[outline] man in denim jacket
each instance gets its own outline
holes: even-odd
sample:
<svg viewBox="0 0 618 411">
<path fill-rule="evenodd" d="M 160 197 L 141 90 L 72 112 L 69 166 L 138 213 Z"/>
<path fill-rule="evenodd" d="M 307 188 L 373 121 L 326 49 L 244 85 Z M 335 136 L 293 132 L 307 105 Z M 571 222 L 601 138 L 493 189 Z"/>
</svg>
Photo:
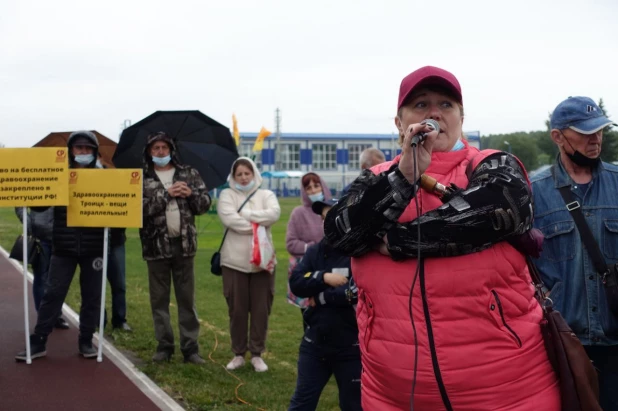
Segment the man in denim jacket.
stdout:
<svg viewBox="0 0 618 411">
<path fill-rule="evenodd" d="M 551 115 L 551 138 L 558 147 L 559 153 L 552 168 L 536 175 L 532 180 L 535 219 L 534 226 L 542 231 L 545 237 L 541 257 L 535 262 L 549 291 L 554 308 L 561 312 L 572 329 L 581 341 L 599 373 L 601 406 L 607 410 L 618 410 L 618 318 L 610 311 L 600 277 L 583 243 L 578 229 L 559 191 L 561 187 L 570 186 L 574 198 L 581 206 L 582 212 L 609 266 L 618 263 L 618 167 L 602 162 L 600 158 L 603 128 L 612 123 L 593 100 L 587 97 L 569 97 L 557 106 Z"/>
</svg>

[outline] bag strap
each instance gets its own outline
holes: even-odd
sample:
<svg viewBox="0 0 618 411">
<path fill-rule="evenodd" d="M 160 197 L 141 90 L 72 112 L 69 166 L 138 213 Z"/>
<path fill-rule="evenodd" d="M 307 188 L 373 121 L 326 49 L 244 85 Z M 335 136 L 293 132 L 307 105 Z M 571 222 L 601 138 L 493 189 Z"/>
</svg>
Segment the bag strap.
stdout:
<svg viewBox="0 0 618 411">
<path fill-rule="evenodd" d="M 544 288 L 545 288 L 540 275 L 534 263 L 529 255 L 525 256 L 531 278 L 534 286 L 535 286 L 535 293 L 537 296 L 537 300 L 542 301 L 545 297 L 545 293 Z"/>
<path fill-rule="evenodd" d="M 240 212 L 246 204 L 251 198 L 258 190 L 256 190 L 247 196 L 247 197 L 241 205 L 237 211 L 237 213 L 241 213 Z M 225 232 L 220 245 L 218 252 L 220 252 L 226 237 L 229 230 L 229 229 L 226 228 Z"/>
<path fill-rule="evenodd" d="M 542 281 L 540 274 L 534 263 L 529 255 L 525 256 L 531 278 L 535 289 L 535 296 L 541 307 L 544 313 L 547 314 L 547 311 L 551 309 L 553 305 L 553 301 L 547 295 L 547 289 Z"/>
<path fill-rule="evenodd" d="M 535 286 L 543 286 L 543 282 L 542 281 L 539 273 L 530 256 L 526 256 L 526 259 L 528 266 L 531 278 Z"/>
<path fill-rule="evenodd" d="M 590 229 L 581 210 L 581 205 L 574 197 L 570 186 L 559 187 L 560 193 L 566 205 L 567 210 L 569 211 L 579 231 L 582 241 L 592 260 L 596 270 L 604 279 L 608 273 L 609 269 L 591 230 Z M 554 166 L 552 166 L 552 176 L 554 176 Z"/>
</svg>

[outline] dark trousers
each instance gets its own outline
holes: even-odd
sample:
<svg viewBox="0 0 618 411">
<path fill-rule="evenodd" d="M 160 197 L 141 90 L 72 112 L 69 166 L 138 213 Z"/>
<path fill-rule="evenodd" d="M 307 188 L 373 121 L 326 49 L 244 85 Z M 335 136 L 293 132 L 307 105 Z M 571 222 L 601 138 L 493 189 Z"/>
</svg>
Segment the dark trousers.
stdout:
<svg viewBox="0 0 618 411">
<path fill-rule="evenodd" d="M 44 240 L 39 240 L 40 250 L 38 255 L 34 260 L 32 264 L 33 274 L 33 282 L 32 289 L 35 309 L 38 311 L 45 291 L 48 275 L 52 251 L 52 245 L 50 241 Z"/>
<path fill-rule="evenodd" d="M 298 375 L 296 389 L 293 395 L 288 411 L 311 411 L 316 410 L 321 393 L 330 378 L 334 373 L 339 391 L 339 406 L 342 411 L 355 411 L 362 410 L 361 403 L 361 367 L 360 350 L 358 346 L 338 348 L 313 344 L 303 339 L 300 346 L 298 364 Z"/>
<path fill-rule="evenodd" d="M 584 347 L 596 370 L 599 378 L 600 398 L 600 404 L 604 411 L 618 411 L 618 346 L 586 346 Z"/>
<path fill-rule="evenodd" d="M 239 271 L 223 266 L 222 270 L 224 295 L 227 303 L 230 322 L 231 348 L 235 355 L 244 355 L 247 350 L 254 356 L 260 356 L 265 349 L 265 344 L 267 336 L 268 322 L 274 295 L 274 283 L 275 275 L 266 271 L 247 273 Z"/>
<path fill-rule="evenodd" d="M 307 330 L 307 326 L 308 326 L 304 319 L 304 315 L 307 309 L 308 308 L 300 308 L 301 315 L 303 326 L 303 332 L 306 332 Z"/>
<path fill-rule="evenodd" d="M 183 257 L 182 244 L 180 239 L 173 239 L 172 246 L 173 258 L 150 261 L 147 261 L 149 281 L 150 302 L 154 325 L 155 337 L 158 342 L 157 351 L 174 352 L 174 335 L 170 320 L 169 310 L 171 287 L 171 281 L 173 281 L 178 311 L 178 319 L 180 335 L 180 348 L 183 355 L 187 357 L 199 351 L 198 341 L 199 331 L 199 323 L 194 298 L 194 257 Z"/>
<path fill-rule="evenodd" d="M 48 276 L 47 286 L 38 311 L 37 323 L 35 327 L 35 333 L 45 338 L 52 332 L 55 323 L 59 316 L 78 264 L 80 269 L 80 286 L 81 296 L 80 321 L 80 339 L 90 340 L 98 325 L 101 300 L 102 257 L 71 257 L 52 255 Z"/>
<path fill-rule="evenodd" d="M 111 288 L 112 310 L 112 315 L 111 322 L 113 327 L 118 327 L 126 322 L 126 268 L 125 245 L 123 244 L 112 248 L 109 257 L 109 261 L 107 274 L 107 278 Z"/>
</svg>

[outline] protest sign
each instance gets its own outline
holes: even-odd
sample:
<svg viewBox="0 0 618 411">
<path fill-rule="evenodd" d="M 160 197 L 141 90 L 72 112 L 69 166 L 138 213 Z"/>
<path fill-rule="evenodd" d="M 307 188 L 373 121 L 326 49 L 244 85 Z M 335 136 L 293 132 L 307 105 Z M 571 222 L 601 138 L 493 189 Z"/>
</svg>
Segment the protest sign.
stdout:
<svg viewBox="0 0 618 411">
<path fill-rule="evenodd" d="M 33 206 L 47 206 L 68 205 L 68 149 L 62 148 L 46 147 L 48 148 L 0 148 L 0 207 Z"/>
<path fill-rule="evenodd" d="M 69 175 L 69 205 L 67 215 L 67 225 L 81 227 L 123 227 L 142 228 L 142 170 L 138 169 L 71 169 Z"/>
</svg>

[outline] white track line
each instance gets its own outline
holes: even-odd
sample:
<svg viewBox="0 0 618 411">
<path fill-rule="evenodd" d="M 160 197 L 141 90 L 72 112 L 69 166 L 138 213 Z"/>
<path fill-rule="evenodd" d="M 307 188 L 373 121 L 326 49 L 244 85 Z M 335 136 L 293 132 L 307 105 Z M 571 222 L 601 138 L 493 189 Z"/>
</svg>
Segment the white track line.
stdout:
<svg viewBox="0 0 618 411">
<path fill-rule="evenodd" d="M 159 387 L 153 381 L 137 368 L 130 361 L 107 340 L 103 344 L 103 350 L 106 356 L 149 398 L 162 410 L 167 411 L 182 411 L 184 409 Z M 63 304 L 63 314 L 67 317 L 74 327 L 79 328 L 79 315 L 66 304 Z M 17 270 L 19 275 L 23 275 L 23 266 L 15 260 L 9 258 L 9 254 L 5 249 L 0 246 L 0 255 L 4 256 Z M 28 271 L 28 281 L 33 282 L 33 274 Z M 93 336 L 98 343 L 98 332 Z"/>
</svg>

